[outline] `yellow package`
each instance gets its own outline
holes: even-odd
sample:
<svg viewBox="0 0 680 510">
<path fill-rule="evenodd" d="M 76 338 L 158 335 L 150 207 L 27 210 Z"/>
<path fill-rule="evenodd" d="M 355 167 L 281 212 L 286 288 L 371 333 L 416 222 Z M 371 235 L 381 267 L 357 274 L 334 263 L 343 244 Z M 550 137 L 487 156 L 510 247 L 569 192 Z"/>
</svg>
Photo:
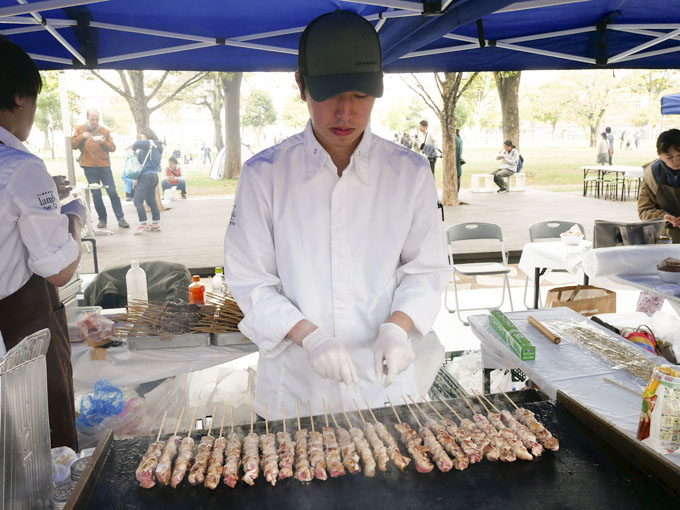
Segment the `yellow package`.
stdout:
<svg viewBox="0 0 680 510">
<path fill-rule="evenodd" d="M 671 453 L 680 447 L 680 370 L 669 365 L 655 367 L 650 381 L 643 393 L 642 407 L 638 429 L 637 438 L 649 442 L 650 446 L 661 452 Z"/>
</svg>

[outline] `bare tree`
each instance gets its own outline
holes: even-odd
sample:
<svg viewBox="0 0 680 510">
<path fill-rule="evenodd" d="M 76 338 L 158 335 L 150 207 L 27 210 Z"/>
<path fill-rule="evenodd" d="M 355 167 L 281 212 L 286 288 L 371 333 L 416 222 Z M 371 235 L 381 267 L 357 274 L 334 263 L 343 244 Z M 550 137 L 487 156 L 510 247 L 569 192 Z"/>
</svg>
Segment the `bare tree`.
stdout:
<svg viewBox="0 0 680 510">
<path fill-rule="evenodd" d="M 494 76 L 501 104 L 503 129 L 503 135 L 504 139 L 510 139 L 519 150 L 520 142 L 519 107 L 519 94 L 518 94 L 521 75 L 521 71 L 503 71 L 501 72 L 494 72 Z"/>
<path fill-rule="evenodd" d="M 241 165 L 240 110 L 240 92 L 243 72 L 230 73 L 222 72 L 220 78 L 224 100 L 225 118 L 225 143 L 226 151 L 224 163 L 224 178 L 236 178 L 240 175 Z"/>
<path fill-rule="evenodd" d="M 96 71 L 92 70 L 91 73 L 125 99 L 129 106 L 138 132 L 142 129 L 149 126 L 151 114 L 169 102 L 176 99 L 181 92 L 202 80 L 209 73 L 201 72 L 193 74 L 174 87 L 172 91 L 164 94 L 159 94 L 171 71 L 165 71 L 158 81 L 154 81 L 150 85 L 151 91 L 147 93 L 145 81 L 145 70 L 117 70 L 121 84 L 117 85 L 108 80 Z M 150 103 L 156 97 L 156 104 L 151 107 Z M 171 73 L 175 76 L 180 76 L 176 73 Z"/>
<path fill-rule="evenodd" d="M 195 105 L 204 107 L 209 110 L 213 123 L 213 146 L 215 146 L 218 152 L 224 147 L 223 135 L 222 116 L 224 101 L 224 94 L 219 82 L 219 73 L 210 72 L 204 79 L 206 86 L 205 90 L 195 93 L 193 102 Z"/>
<path fill-rule="evenodd" d="M 455 131 L 457 123 L 455 109 L 458 101 L 477 76 L 477 72 L 470 75 L 462 72 L 447 72 L 442 74 L 434 73 L 434 80 L 440 97 L 435 100 L 415 74 L 411 74 L 414 84 L 407 82 L 408 86 L 421 97 L 428 107 L 436 114 L 440 121 L 442 136 L 443 168 L 443 189 L 442 204 L 448 206 L 454 206 L 459 205 L 457 180 Z"/>
</svg>

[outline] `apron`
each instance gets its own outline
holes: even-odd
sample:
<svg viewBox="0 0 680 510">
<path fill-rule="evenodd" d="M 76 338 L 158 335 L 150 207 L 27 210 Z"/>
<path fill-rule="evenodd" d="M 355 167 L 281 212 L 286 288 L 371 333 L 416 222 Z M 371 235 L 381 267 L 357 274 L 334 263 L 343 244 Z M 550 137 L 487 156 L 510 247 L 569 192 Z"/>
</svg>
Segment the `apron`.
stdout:
<svg viewBox="0 0 680 510">
<path fill-rule="evenodd" d="M 8 351 L 27 336 L 45 328 L 50 329 L 51 337 L 46 357 L 49 418 L 52 448 L 65 445 L 78 452 L 75 422 L 74 395 L 71 362 L 71 349 L 68 337 L 67 324 L 64 307 L 60 301 L 57 288 L 42 277 L 34 274 L 23 287 L 0 301 L 0 329 Z"/>
<path fill-rule="evenodd" d="M 659 187 L 656 196 L 656 203 L 658 208 L 666 211 L 675 216 L 680 215 L 680 188 L 674 188 L 667 183 L 667 177 L 666 172 L 662 169 L 660 177 Z M 665 224 L 669 229 L 672 238 L 674 243 L 680 243 L 680 228 L 674 227 L 669 223 Z"/>
</svg>

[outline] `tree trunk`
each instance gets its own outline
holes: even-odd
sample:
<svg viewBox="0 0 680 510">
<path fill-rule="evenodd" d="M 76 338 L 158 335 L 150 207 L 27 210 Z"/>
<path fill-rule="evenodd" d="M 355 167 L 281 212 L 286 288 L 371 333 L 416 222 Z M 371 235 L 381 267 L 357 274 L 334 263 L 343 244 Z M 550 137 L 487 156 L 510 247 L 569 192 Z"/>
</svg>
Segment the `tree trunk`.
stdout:
<svg viewBox="0 0 680 510">
<path fill-rule="evenodd" d="M 462 78 L 462 73 L 444 73 L 445 78 L 442 84 L 442 114 L 440 118 L 440 123 L 442 135 L 443 169 L 443 183 L 442 204 L 448 206 L 459 206 L 456 161 L 456 151 L 455 134 L 457 121 L 455 113 L 455 109 L 459 94 L 458 94 Z"/>
<path fill-rule="evenodd" d="M 240 111 L 240 89 L 243 73 L 238 71 L 237 73 L 221 73 L 220 76 L 224 94 L 225 122 L 225 144 L 226 150 L 224 166 L 224 178 L 235 178 L 240 175 L 241 165 Z"/>
<path fill-rule="evenodd" d="M 144 89 L 144 71 L 134 70 L 128 71 L 132 89 L 133 98 L 126 98 L 131 110 L 136 127 L 138 135 L 143 128 L 150 127 L 150 113 Z"/>
<path fill-rule="evenodd" d="M 521 77 L 521 71 L 506 71 L 502 72 L 494 72 L 494 74 L 501 104 L 503 121 L 503 135 L 504 139 L 510 139 L 519 151 L 520 143 L 520 129 L 519 120 L 518 97 L 519 86 Z"/>
<path fill-rule="evenodd" d="M 50 146 L 49 131 L 49 127 L 47 127 L 42 131 L 44 135 L 44 141 L 43 150 L 48 151 L 46 150 L 50 150 Z"/>
</svg>

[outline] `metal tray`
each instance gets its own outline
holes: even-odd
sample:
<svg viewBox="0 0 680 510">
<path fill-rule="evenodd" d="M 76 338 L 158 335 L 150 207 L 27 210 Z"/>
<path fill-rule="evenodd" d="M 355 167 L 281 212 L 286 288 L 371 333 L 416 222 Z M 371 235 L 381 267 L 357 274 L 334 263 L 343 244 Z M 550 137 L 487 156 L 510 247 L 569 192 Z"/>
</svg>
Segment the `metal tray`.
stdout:
<svg viewBox="0 0 680 510">
<path fill-rule="evenodd" d="M 211 333 L 211 344 L 217 346 L 238 345 L 251 344 L 252 342 L 240 332 L 234 332 L 230 333 Z"/>
<path fill-rule="evenodd" d="M 128 350 L 135 350 L 158 349 L 208 346 L 211 342 L 209 333 L 188 333 L 190 334 L 175 335 L 168 339 L 162 339 L 158 336 L 150 336 L 128 337 L 127 340 Z"/>
</svg>

